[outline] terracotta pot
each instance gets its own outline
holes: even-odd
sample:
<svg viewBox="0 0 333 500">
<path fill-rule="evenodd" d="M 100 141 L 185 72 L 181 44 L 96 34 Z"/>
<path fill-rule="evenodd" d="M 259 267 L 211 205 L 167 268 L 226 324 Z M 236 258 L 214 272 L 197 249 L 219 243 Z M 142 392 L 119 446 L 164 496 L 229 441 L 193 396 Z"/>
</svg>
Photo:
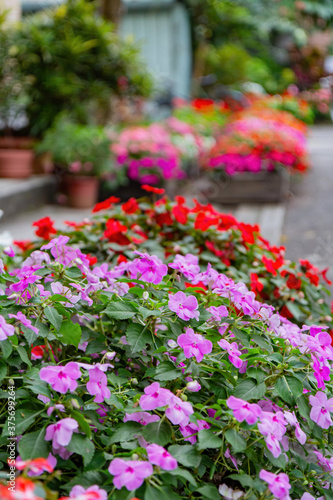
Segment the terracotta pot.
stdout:
<svg viewBox="0 0 333 500">
<path fill-rule="evenodd" d="M 33 165 L 34 154 L 33 150 L 29 149 L 0 149 L 0 177 L 5 178 L 27 178 L 32 175 L 33 169 L 32 165 Z"/>
<path fill-rule="evenodd" d="M 68 202 L 71 207 L 78 208 L 92 208 L 97 202 L 98 196 L 99 182 L 98 178 L 89 176 L 72 176 L 66 175 L 65 180 L 66 189 L 68 198 Z"/>
<path fill-rule="evenodd" d="M 32 138 L 28 137 L 14 137 L 6 136 L 4 137 L 0 137 L 0 149 L 33 149 L 34 146 L 36 141 Z"/>
</svg>

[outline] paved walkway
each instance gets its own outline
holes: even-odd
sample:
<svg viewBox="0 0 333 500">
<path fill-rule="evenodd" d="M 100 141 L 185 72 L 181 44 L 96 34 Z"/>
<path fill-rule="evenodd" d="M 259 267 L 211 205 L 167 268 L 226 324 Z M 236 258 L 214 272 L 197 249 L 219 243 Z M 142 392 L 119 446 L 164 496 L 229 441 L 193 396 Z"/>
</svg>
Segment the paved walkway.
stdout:
<svg viewBox="0 0 333 500">
<path fill-rule="evenodd" d="M 286 257 L 295 260 L 301 258 L 310 260 L 314 264 L 321 268 L 330 267 L 328 276 L 333 282 L 333 125 L 319 125 L 311 128 L 309 136 L 309 148 L 313 165 L 312 171 L 294 186 L 294 193 L 288 203 L 282 239 L 282 243 L 286 246 Z"/>
</svg>

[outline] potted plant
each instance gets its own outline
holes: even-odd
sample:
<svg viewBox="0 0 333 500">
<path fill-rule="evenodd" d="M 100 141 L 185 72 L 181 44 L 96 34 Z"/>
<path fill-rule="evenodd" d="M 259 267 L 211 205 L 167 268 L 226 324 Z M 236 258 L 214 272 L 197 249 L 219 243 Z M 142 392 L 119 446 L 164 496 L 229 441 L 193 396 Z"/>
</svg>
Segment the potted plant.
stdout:
<svg viewBox="0 0 333 500">
<path fill-rule="evenodd" d="M 25 178 L 30 176 L 33 171 L 33 161 L 34 157 L 33 144 L 33 140 L 28 137 L 24 137 L 27 121 L 25 110 L 29 100 L 27 89 L 28 83 L 27 79 L 18 73 L 16 61 L 12 56 L 9 49 L 10 43 L 10 38 L 8 30 L 2 29 L 0 25 L 0 177 L 13 178 Z"/>
<path fill-rule="evenodd" d="M 43 140 L 37 148 L 37 153 L 47 153 L 51 154 L 57 169 L 57 173 L 61 180 L 67 196 L 69 205 L 76 208 L 91 208 L 96 202 L 98 197 L 99 179 L 101 176 L 111 170 L 112 165 L 110 151 L 110 146 L 111 142 L 108 138 L 103 127 L 90 125 L 83 125 L 70 121 L 65 117 L 60 117 L 55 123 L 53 127 L 46 133 Z"/>
</svg>

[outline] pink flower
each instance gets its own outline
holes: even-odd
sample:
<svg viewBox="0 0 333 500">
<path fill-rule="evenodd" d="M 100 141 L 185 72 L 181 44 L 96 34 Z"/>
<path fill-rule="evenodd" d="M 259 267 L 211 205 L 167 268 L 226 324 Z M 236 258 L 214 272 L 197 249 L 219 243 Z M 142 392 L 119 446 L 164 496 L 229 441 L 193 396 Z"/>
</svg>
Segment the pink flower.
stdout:
<svg viewBox="0 0 333 500">
<path fill-rule="evenodd" d="M 205 354 L 209 354 L 212 350 L 212 343 L 210 340 L 206 340 L 202 335 L 194 333 L 193 329 L 187 327 L 186 333 L 179 336 L 177 340 L 179 346 L 183 348 L 185 357 L 188 358 L 195 357 L 197 362 L 201 362 Z"/>
<path fill-rule="evenodd" d="M 256 404 L 251 404 L 241 399 L 231 396 L 226 402 L 228 407 L 233 410 L 234 417 L 240 422 L 246 421 L 250 425 L 256 423 L 262 412 L 261 408 Z"/>
<path fill-rule="evenodd" d="M 220 324 L 222 316 L 223 317 L 227 317 L 228 315 L 228 310 L 226 306 L 222 305 L 218 307 L 212 306 L 206 309 L 212 314 L 212 315 L 209 321 L 214 321 Z"/>
<path fill-rule="evenodd" d="M 330 367 L 329 365 L 324 358 L 320 358 L 320 360 L 319 360 L 314 356 L 312 355 L 314 375 L 317 381 L 318 389 L 324 389 L 324 391 L 326 387 L 324 381 L 329 381 L 330 379 Z"/>
<path fill-rule="evenodd" d="M 271 492 L 277 499 L 282 500 L 290 500 L 289 493 L 290 488 L 291 490 L 291 486 L 289 483 L 289 479 L 287 475 L 283 473 L 277 474 L 272 473 L 262 469 L 259 474 L 259 478 L 264 481 L 268 483 L 268 486 Z"/>
<path fill-rule="evenodd" d="M 223 349 L 227 350 L 229 357 L 228 355 L 229 360 L 235 367 L 239 369 L 243 364 L 243 360 L 238 357 L 242 354 L 240 350 L 239 352 L 238 346 L 236 342 L 232 342 L 231 344 L 226 340 L 225 339 L 221 339 L 218 343 L 219 346 Z"/>
<path fill-rule="evenodd" d="M 179 425 L 186 426 L 189 422 L 189 416 L 194 413 L 192 406 L 189 402 L 185 402 L 176 396 L 172 395 L 172 399 L 168 401 L 169 406 L 166 410 L 165 414 L 168 418 L 174 425 Z"/>
<path fill-rule="evenodd" d="M 128 491 L 132 491 L 140 487 L 143 483 L 145 478 L 150 477 L 153 473 L 153 469 L 152 465 L 148 462 L 138 461 L 127 461 L 123 459 L 119 458 L 114 458 L 111 462 L 108 468 L 110 474 L 114 476 L 113 482 L 116 488 L 121 489 L 124 485 Z"/>
<path fill-rule="evenodd" d="M 6 338 L 10 336 L 11 336 L 15 334 L 15 328 L 14 326 L 7 323 L 4 317 L 0 315 L 0 341 L 8 339 Z"/>
<path fill-rule="evenodd" d="M 332 472 L 333 470 L 333 458 L 327 458 L 320 452 L 316 450 L 313 450 L 313 452 L 317 457 L 319 465 L 322 467 L 325 472 Z"/>
<path fill-rule="evenodd" d="M 295 426 L 295 435 L 297 439 L 302 445 L 305 444 L 306 440 L 306 435 L 303 430 L 302 430 L 294 412 L 291 413 L 286 411 L 284 413 L 285 418 L 288 422 L 290 425 Z"/>
<path fill-rule="evenodd" d="M 183 320 L 188 321 L 193 318 L 199 321 L 199 311 L 197 311 L 198 307 L 198 303 L 196 297 L 192 296 L 186 296 L 185 292 L 180 291 L 173 295 L 170 295 L 168 305 L 170 310 L 174 312 Z"/>
<path fill-rule="evenodd" d="M 191 392 L 197 392 L 201 390 L 201 386 L 198 381 L 196 381 L 190 380 L 187 384 L 186 389 Z"/>
<path fill-rule="evenodd" d="M 56 458 L 50 453 L 47 458 L 38 458 L 30 460 L 23 461 L 19 455 L 16 459 L 15 463 L 15 467 L 19 470 L 23 470 L 26 468 L 30 469 L 27 476 L 32 477 L 41 475 L 45 471 L 49 473 L 53 472 L 57 462 Z"/>
<path fill-rule="evenodd" d="M 148 386 L 144 389 L 145 395 L 141 396 L 140 401 L 140 405 L 143 410 L 154 410 L 157 408 L 162 407 L 167 405 L 170 399 L 174 395 L 168 390 L 160 387 L 160 385 L 157 381 Z"/>
<path fill-rule="evenodd" d="M 160 466 L 163 470 L 173 470 L 177 468 L 178 464 L 175 458 L 166 450 L 163 447 L 156 444 L 151 444 L 146 447 L 147 452 L 149 461 L 154 465 Z"/>
<path fill-rule="evenodd" d="M 173 269 L 178 270 L 183 274 L 186 279 L 192 280 L 200 272 L 200 268 L 198 264 L 198 257 L 191 254 L 187 254 L 184 256 L 177 254 L 173 262 L 168 266 Z"/>
<path fill-rule="evenodd" d="M 110 390 L 107 386 L 107 378 L 105 374 L 97 366 L 89 370 L 89 381 L 86 386 L 88 391 L 90 395 L 95 395 L 94 402 L 101 403 L 106 399 L 110 398 L 111 394 Z"/>
<path fill-rule="evenodd" d="M 70 362 L 63 366 L 48 366 L 41 369 L 39 375 L 41 380 L 45 381 L 51 385 L 52 389 L 63 394 L 64 394 L 69 390 L 73 393 L 79 384 L 75 381 L 81 377 L 81 373 L 78 364 L 74 362 Z"/>
<path fill-rule="evenodd" d="M 310 414 L 310 418 L 320 427 L 324 429 L 328 429 L 332 424 L 330 413 L 333 409 L 333 398 L 328 399 L 325 393 L 318 391 L 315 396 L 310 395 L 309 401 L 312 407 Z"/>
<path fill-rule="evenodd" d="M 258 425 L 258 429 L 261 434 L 265 436 L 265 440 L 267 447 L 272 454 L 276 458 L 280 456 L 281 452 L 281 443 L 283 436 L 286 432 L 285 421 L 282 412 L 275 413 L 266 412 L 262 412 L 260 419 L 261 421 Z"/>
<path fill-rule="evenodd" d="M 125 422 L 129 421 L 133 421 L 138 422 L 143 425 L 147 425 L 150 423 L 155 422 L 160 420 L 160 417 L 157 415 L 151 415 L 150 413 L 146 412 L 138 412 L 130 414 L 126 413 L 124 418 L 123 421 Z"/>
<path fill-rule="evenodd" d="M 52 445 L 55 450 L 64 446 L 66 446 L 70 443 L 72 436 L 73 432 L 75 432 L 78 428 L 78 423 L 74 419 L 70 418 L 65 418 L 54 424 L 49 425 L 46 429 L 45 441 L 49 441 L 52 440 Z"/>
<path fill-rule="evenodd" d="M 19 312 L 15 315 L 16 314 L 8 314 L 8 317 L 17 319 L 19 321 L 25 326 L 31 330 L 34 331 L 34 332 L 37 336 L 39 332 L 38 328 L 34 327 L 29 319 L 20 311 L 17 311 Z"/>
<path fill-rule="evenodd" d="M 86 489 L 80 485 L 77 485 L 72 488 L 69 495 L 70 496 L 59 500 L 69 500 L 73 499 L 78 500 L 107 500 L 107 493 L 105 490 L 101 489 L 96 485 L 91 486 Z"/>
<path fill-rule="evenodd" d="M 157 284 L 161 283 L 163 277 L 167 275 L 168 269 L 167 267 L 158 257 L 149 255 L 148 253 L 142 253 L 138 251 L 133 252 L 141 257 L 139 259 L 135 259 L 131 264 L 130 269 L 132 276 L 135 275 L 135 276 L 139 274 L 139 279 L 146 282 L 150 283 Z"/>
<path fill-rule="evenodd" d="M 193 444 L 197 441 L 196 436 L 199 431 L 204 429 L 208 429 L 210 428 L 210 424 L 204 420 L 197 420 L 197 423 L 189 423 L 188 425 L 184 426 L 180 425 L 180 431 L 184 437 L 184 441 L 188 441 L 192 444 Z"/>
</svg>

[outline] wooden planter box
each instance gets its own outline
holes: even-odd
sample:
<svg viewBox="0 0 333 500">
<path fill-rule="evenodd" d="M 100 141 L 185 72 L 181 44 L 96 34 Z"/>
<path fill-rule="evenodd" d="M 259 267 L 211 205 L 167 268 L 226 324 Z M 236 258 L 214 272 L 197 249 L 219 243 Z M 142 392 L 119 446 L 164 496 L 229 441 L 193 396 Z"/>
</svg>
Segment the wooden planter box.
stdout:
<svg viewBox="0 0 333 500">
<path fill-rule="evenodd" d="M 214 178 L 212 175 L 204 174 L 196 180 L 190 181 L 185 190 L 187 196 L 194 196 L 202 203 L 216 203 L 226 205 L 248 203 L 266 203 L 281 202 L 287 199 L 290 189 L 290 174 L 286 169 L 282 169 L 276 172 L 244 173 L 238 174 L 232 177 L 228 176 Z"/>
</svg>

